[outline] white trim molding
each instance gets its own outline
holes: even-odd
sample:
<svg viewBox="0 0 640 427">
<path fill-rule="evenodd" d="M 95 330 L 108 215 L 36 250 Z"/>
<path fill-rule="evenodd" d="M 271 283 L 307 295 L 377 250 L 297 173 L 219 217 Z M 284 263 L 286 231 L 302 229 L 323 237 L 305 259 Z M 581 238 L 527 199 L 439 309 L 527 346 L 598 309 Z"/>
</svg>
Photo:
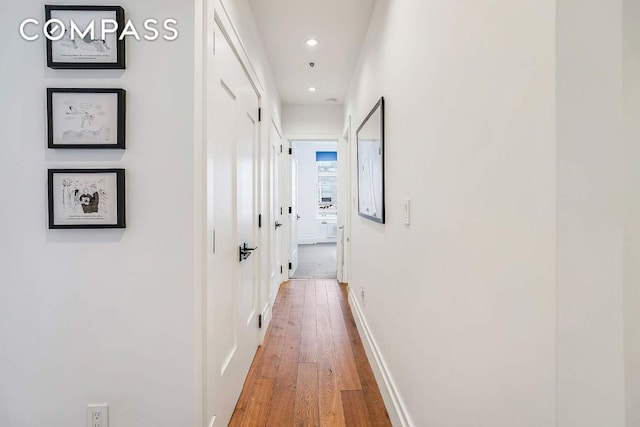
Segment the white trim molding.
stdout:
<svg viewBox="0 0 640 427">
<path fill-rule="evenodd" d="M 393 426 L 414 427 L 407 410 L 402 400 L 388 368 L 372 334 L 360 305 L 351 285 L 348 285 L 348 299 L 358 331 L 361 337 L 368 358 L 385 404 L 391 422 Z"/>
<path fill-rule="evenodd" d="M 332 142 L 339 141 L 341 136 L 340 133 L 285 133 L 284 138 L 290 143 L 294 141 L 305 141 L 324 142 L 322 141 Z"/>
<path fill-rule="evenodd" d="M 248 77 L 250 82 L 254 89 L 258 98 L 260 107 L 262 107 L 263 99 L 265 92 L 264 87 L 246 50 L 243 42 L 228 12 L 223 0 L 218 0 L 220 7 L 214 7 L 214 20 L 219 26 L 224 36 L 228 41 L 230 46 Z"/>
<path fill-rule="evenodd" d="M 307 235 L 305 236 L 298 236 L 298 245 L 311 245 L 325 243 L 337 243 L 337 237 L 328 237 L 325 235 Z"/>
<path fill-rule="evenodd" d="M 265 91 L 264 87 L 257 73 L 244 44 L 235 25 L 234 24 L 228 11 L 226 0 L 219 0 L 220 7 L 222 14 L 220 15 L 216 13 L 215 17 L 222 30 L 226 32 L 231 46 L 234 50 L 246 72 L 250 77 L 251 82 L 255 87 L 257 93 L 260 99 L 264 95 Z M 228 31 L 229 27 L 233 32 L 233 36 L 232 38 Z M 217 13 L 218 8 L 215 9 Z"/>
</svg>

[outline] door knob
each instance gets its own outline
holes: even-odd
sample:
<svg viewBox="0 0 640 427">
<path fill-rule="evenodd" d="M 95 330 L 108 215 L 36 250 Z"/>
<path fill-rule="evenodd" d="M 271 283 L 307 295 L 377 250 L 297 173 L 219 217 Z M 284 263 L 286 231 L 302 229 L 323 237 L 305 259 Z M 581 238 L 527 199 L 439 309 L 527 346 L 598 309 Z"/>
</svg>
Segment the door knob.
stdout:
<svg viewBox="0 0 640 427">
<path fill-rule="evenodd" d="M 296 216 L 298 220 L 302 218 L 298 215 L 296 215 Z"/>
<path fill-rule="evenodd" d="M 275 229 L 277 229 L 283 225 L 283 224 L 280 223 L 276 221 L 275 224 Z"/>
</svg>

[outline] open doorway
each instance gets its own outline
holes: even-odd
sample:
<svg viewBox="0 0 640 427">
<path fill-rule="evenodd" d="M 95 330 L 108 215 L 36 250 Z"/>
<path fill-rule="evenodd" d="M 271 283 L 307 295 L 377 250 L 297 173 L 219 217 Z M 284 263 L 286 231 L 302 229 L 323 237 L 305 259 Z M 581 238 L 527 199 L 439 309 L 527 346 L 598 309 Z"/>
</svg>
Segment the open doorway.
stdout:
<svg viewBox="0 0 640 427">
<path fill-rule="evenodd" d="M 292 141 L 292 201 L 293 209 L 292 251 L 297 262 L 294 263 L 291 279 L 337 279 L 338 197 L 338 148 L 337 141 Z"/>
</svg>

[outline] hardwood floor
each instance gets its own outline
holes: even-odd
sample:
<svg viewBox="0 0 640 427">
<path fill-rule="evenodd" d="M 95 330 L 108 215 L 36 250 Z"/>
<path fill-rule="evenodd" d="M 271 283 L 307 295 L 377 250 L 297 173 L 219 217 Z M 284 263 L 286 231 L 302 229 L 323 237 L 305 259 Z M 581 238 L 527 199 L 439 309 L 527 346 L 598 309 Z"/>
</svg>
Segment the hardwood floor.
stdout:
<svg viewBox="0 0 640 427">
<path fill-rule="evenodd" d="M 367 358 L 347 301 L 346 287 L 340 285 L 334 280 L 293 280 L 281 286 L 273 310 L 273 317 L 264 345 L 258 349 L 229 425 L 246 427 L 261 426 L 376 426 L 391 426 L 384 404 Z"/>
</svg>

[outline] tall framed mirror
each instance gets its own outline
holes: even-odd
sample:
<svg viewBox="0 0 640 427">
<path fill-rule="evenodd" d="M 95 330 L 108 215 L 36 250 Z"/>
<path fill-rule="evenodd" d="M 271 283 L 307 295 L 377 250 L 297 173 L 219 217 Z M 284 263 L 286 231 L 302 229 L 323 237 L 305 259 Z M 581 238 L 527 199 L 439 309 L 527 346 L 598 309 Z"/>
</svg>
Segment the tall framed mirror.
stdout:
<svg viewBox="0 0 640 427">
<path fill-rule="evenodd" d="M 363 217 L 382 224 L 385 224 L 385 196 L 384 151 L 384 99 L 382 96 L 364 120 L 357 131 L 358 203 L 358 214 Z"/>
</svg>

